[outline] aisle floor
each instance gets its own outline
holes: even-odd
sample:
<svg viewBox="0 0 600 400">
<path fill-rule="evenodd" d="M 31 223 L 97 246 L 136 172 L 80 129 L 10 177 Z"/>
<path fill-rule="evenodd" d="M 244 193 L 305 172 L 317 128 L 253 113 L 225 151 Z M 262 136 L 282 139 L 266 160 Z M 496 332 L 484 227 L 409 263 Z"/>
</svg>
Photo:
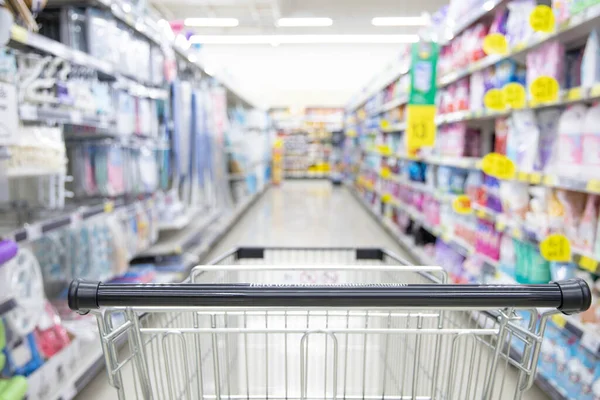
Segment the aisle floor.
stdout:
<svg viewBox="0 0 600 400">
<path fill-rule="evenodd" d="M 390 237 L 345 188 L 332 186 L 328 181 L 287 181 L 282 186 L 270 188 L 235 225 L 227 235 L 209 254 L 205 261 L 211 260 L 237 246 L 349 247 L 375 247 L 384 248 L 410 261 L 410 256 Z M 76 399 L 99 399 L 106 400 L 115 398 L 115 392 L 108 386 L 106 372 L 101 372 Z M 535 386 L 523 398 L 528 399 L 544 399 L 548 398 Z"/>
</svg>

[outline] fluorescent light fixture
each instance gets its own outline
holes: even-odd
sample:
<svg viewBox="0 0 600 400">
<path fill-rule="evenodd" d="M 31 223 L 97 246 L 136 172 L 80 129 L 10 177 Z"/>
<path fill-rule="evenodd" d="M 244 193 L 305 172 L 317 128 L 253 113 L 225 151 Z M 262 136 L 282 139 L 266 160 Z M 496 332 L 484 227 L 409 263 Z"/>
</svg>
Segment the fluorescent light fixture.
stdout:
<svg viewBox="0 0 600 400">
<path fill-rule="evenodd" d="M 238 19 L 234 18 L 186 18 L 184 21 L 185 26 L 192 27 L 235 27 L 239 25 Z"/>
<path fill-rule="evenodd" d="M 418 41 L 419 37 L 415 34 L 368 34 L 364 35 L 350 34 L 323 35 L 313 34 L 307 34 L 303 35 L 194 35 L 188 40 L 192 43 L 207 44 L 271 44 L 275 43 L 282 44 L 384 44 L 413 43 Z"/>
<path fill-rule="evenodd" d="M 330 18 L 281 18 L 277 20 L 276 25 L 279 27 L 327 27 L 333 25 L 333 20 Z"/>
<path fill-rule="evenodd" d="M 377 26 L 423 26 L 427 24 L 427 18 L 422 16 L 412 16 L 410 17 L 377 17 L 372 19 L 372 25 Z"/>
</svg>

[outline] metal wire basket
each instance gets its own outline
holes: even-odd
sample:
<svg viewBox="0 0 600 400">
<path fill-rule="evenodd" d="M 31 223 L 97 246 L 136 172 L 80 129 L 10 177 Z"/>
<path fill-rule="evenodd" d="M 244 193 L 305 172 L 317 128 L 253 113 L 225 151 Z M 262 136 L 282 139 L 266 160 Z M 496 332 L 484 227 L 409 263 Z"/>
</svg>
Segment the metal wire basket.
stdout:
<svg viewBox="0 0 600 400">
<path fill-rule="evenodd" d="M 559 312 L 571 313 L 588 309 L 591 300 L 589 288 L 581 279 L 541 285 L 448 285 L 445 271 L 439 267 L 410 266 L 401 258 L 380 249 L 343 249 L 239 248 L 228 253 L 210 265 L 194 267 L 188 280 L 180 284 L 108 284 L 74 281 L 70 287 L 69 304 L 72 309 L 96 313 L 110 381 L 120 398 L 169 399 L 517 399 L 532 385 L 544 330 L 549 315 Z M 118 352 L 118 344 L 128 339 L 128 350 Z M 114 316 L 123 314 L 124 322 L 116 324 Z M 540 313 L 538 307 L 552 310 Z"/>
</svg>

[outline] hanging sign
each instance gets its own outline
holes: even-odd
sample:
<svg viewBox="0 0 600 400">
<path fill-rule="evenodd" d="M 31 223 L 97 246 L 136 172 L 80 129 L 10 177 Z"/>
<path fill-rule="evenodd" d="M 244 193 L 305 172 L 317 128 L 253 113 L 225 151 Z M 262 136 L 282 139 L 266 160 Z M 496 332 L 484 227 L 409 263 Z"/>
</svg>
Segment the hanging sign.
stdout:
<svg viewBox="0 0 600 400">
<path fill-rule="evenodd" d="M 407 110 L 406 142 L 407 150 L 413 152 L 422 147 L 434 146 L 436 133 L 435 119 L 436 109 L 435 107 L 437 59 L 439 54 L 439 45 L 434 42 L 421 41 L 412 45 L 411 52 L 410 89 Z"/>
<path fill-rule="evenodd" d="M 488 35 L 484 38 L 483 44 L 483 48 L 484 52 L 488 55 L 506 55 L 508 52 L 508 44 L 505 36 L 501 34 L 497 33 L 493 33 Z"/>
<path fill-rule="evenodd" d="M 535 103 L 543 103 L 554 102 L 558 100 L 559 90 L 559 85 L 556 79 L 548 76 L 542 76 L 537 78 L 531 83 L 530 87 L 530 91 L 531 97 Z"/>
<path fill-rule="evenodd" d="M 502 89 L 503 98 L 505 106 L 507 106 L 513 109 L 521 109 L 525 107 L 526 103 L 526 91 L 523 85 L 513 82 L 505 85 Z"/>
</svg>

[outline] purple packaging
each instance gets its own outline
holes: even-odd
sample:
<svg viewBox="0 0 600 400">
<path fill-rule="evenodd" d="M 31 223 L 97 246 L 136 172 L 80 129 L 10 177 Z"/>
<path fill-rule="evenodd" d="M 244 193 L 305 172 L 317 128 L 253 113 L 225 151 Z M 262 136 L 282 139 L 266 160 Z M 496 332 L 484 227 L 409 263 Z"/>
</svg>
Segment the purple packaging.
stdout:
<svg viewBox="0 0 600 400">
<path fill-rule="evenodd" d="M 0 267 L 5 263 L 10 260 L 16 256 L 18 250 L 18 246 L 14 241 L 8 240 L 2 240 L 0 243 Z"/>
</svg>

